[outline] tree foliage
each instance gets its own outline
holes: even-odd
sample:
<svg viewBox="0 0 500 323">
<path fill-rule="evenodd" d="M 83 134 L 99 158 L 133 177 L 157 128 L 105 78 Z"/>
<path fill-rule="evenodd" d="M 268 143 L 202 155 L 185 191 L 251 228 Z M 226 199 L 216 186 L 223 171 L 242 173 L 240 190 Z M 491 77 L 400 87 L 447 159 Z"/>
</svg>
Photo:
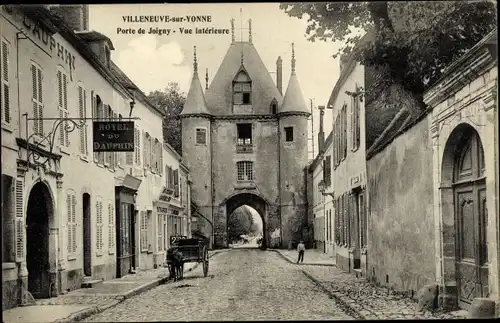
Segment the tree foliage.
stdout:
<svg viewBox="0 0 500 323">
<path fill-rule="evenodd" d="M 367 66 L 385 66 L 389 76 L 387 83 L 400 83 L 406 90 L 418 95 L 439 78 L 444 68 L 450 64 L 478 42 L 497 25 L 496 2 L 481 0 L 483 1 L 442 1 L 422 2 L 418 1 L 392 2 L 381 1 L 365 2 L 334 2 L 281 4 L 280 8 L 292 17 L 301 18 L 306 14 L 308 23 L 305 36 L 310 40 L 334 41 L 342 44 L 338 52 L 333 54 L 334 58 L 340 55 L 352 55 L 358 61 Z M 361 37 L 363 31 L 368 32 L 366 37 Z"/>
<path fill-rule="evenodd" d="M 182 155 L 182 125 L 179 117 L 184 105 L 186 97 L 185 93 L 181 92 L 178 83 L 172 82 L 166 86 L 164 90 L 157 90 L 149 93 L 148 98 L 155 104 L 166 111 L 166 116 L 163 121 L 163 137 L 164 141 L 171 145 L 178 153 Z"/>
<path fill-rule="evenodd" d="M 234 210 L 230 216 L 229 214 L 228 225 L 228 234 L 230 240 L 239 240 L 241 235 L 246 235 L 253 232 L 255 226 L 252 213 L 247 207 L 242 206 Z"/>
</svg>

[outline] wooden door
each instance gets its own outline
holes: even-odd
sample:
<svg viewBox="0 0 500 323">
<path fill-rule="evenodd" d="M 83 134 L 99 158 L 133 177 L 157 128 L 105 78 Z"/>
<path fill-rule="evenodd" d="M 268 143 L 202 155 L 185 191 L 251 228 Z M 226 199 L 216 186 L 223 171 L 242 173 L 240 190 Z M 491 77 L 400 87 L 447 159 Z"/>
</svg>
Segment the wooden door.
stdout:
<svg viewBox="0 0 500 323">
<path fill-rule="evenodd" d="M 488 277 L 486 235 L 487 214 L 486 203 L 486 195 L 484 171 L 484 153 L 478 135 L 474 133 L 460 143 L 461 150 L 456 157 L 454 184 L 455 197 L 456 259 L 456 275 L 459 306 L 467 309 L 475 297 L 486 297 L 488 293 Z"/>
</svg>

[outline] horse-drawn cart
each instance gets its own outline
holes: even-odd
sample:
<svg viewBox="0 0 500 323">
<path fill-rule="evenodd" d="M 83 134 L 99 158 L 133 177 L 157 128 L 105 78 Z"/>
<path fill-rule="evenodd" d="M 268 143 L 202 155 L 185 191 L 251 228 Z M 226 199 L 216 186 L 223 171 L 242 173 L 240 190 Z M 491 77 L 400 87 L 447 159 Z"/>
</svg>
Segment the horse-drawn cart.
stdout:
<svg viewBox="0 0 500 323">
<path fill-rule="evenodd" d="M 204 277 L 207 277 L 209 268 L 208 245 L 207 241 L 203 239 L 195 238 L 188 239 L 186 236 L 172 236 L 170 239 L 170 247 L 167 251 L 166 261 L 169 269 L 171 278 L 178 279 L 183 277 L 183 268 L 185 263 L 194 262 L 203 264 L 203 269 Z"/>
</svg>

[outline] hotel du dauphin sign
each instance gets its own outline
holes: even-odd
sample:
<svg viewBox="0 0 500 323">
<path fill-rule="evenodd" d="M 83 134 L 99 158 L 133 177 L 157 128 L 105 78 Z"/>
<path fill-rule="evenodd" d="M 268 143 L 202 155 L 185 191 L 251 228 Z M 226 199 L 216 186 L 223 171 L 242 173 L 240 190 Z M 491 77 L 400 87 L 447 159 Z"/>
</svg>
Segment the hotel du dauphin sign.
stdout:
<svg viewBox="0 0 500 323">
<path fill-rule="evenodd" d="M 93 121 L 93 152 L 130 152 L 134 151 L 134 121 L 108 121 L 104 122 L 100 121 Z"/>
</svg>

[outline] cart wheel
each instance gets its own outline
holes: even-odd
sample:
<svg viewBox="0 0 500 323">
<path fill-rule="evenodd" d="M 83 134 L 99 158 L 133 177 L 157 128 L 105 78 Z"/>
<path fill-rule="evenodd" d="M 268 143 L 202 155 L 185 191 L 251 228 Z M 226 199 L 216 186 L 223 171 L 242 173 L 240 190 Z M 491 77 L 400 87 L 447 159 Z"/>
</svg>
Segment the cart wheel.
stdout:
<svg viewBox="0 0 500 323">
<path fill-rule="evenodd" d="M 209 265 L 208 252 L 206 248 L 205 248 L 203 260 L 203 269 L 204 277 L 207 277 L 208 273 Z"/>
</svg>

